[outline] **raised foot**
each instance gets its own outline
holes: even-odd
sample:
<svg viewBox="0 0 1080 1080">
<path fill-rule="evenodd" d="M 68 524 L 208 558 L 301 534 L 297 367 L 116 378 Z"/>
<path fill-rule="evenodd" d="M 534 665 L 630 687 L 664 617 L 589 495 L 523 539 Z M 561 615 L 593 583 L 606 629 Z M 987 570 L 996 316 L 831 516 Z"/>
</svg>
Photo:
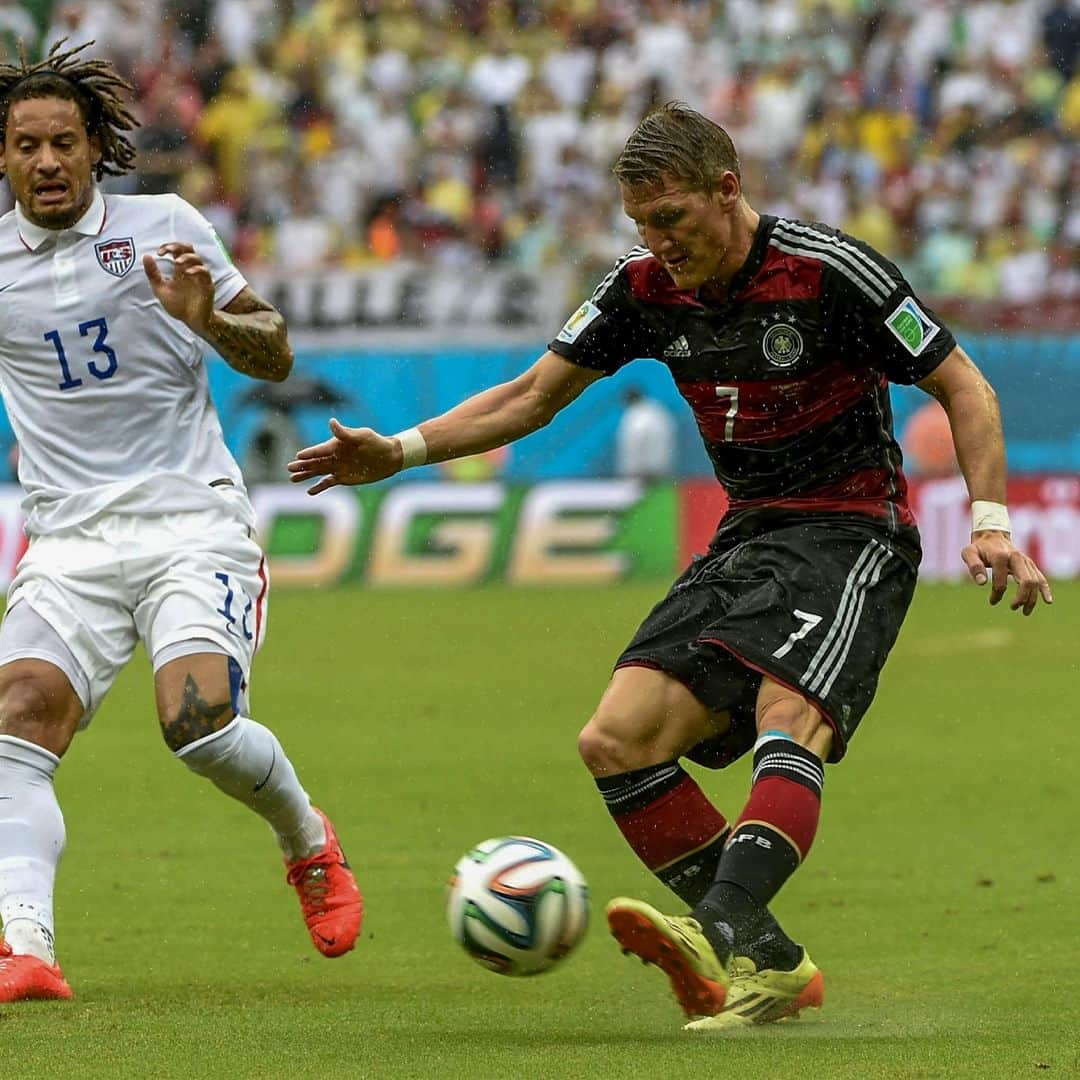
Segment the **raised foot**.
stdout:
<svg viewBox="0 0 1080 1080">
<path fill-rule="evenodd" d="M 644 963 L 657 966 L 668 976 L 672 990 L 684 1012 L 689 1017 L 714 1016 L 724 1008 L 728 982 L 726 970 L 702 932 L 699 922 L 691 918 L 664 915 L 644 902 L 629 898 L 617 898 L 609 903 L 606 911 L 609 928 L 625 954 L 637 955 Z"/>
</svg>

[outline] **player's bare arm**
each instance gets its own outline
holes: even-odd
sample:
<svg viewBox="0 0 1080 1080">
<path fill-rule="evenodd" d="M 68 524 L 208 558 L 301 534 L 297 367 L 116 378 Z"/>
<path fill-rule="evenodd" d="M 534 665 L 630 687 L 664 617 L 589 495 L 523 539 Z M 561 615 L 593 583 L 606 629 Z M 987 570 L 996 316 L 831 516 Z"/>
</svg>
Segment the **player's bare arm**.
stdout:
<svg viewBox="0 0 1080 1080">
<path fill-rule="evenodd" d="M 214 308 L 214 283 L 205 264 L 192 245 L 174 242 L 160 245 L 157 255 L 173 257 L 172 276 L 163 274 L 154 257 L 147 254 L 143 260 L 144 269 L 156 296 L 168 312 L 213 346 L 232 368 L 248 376 L 275 382 L 283 381 L 292 369 L 293 357 L 284 317 L 247 286 L 222 311 Z"/>
<path fill-rule="evenodd" d="M 1006 499 L 1006 460 L 1000 413 L 993 388 L 963 349 L 957 346 L 935 370 L 917 385 L 942 403 L 948 415 L 958 461 L 972 502 L 981 501 L 1004 506 Z M 962 550 L 962 557 L 973 579 L 980 585 L 991 579 L 990 604 L 997 604 L 1005 593 L 1010 575 L 1017 582 L 1016 592 L 1010 607 L 1030 616 L 1041 596 L 1045 603 L 1052 603 L 1052 594 L 1047 580 L 1033 560 L 1014 546 L 1009 533 L 999 528 L 985 528 L 972 531 L 971 543 Z"/>
<path fill-rule="evenodd" d="M 423 422 L 417 429 L 425 447 L 424 463 L 434 463 L 480 453 L 510 443 L 541 428 L 602 375 L 570 362 L 548 351 L 530 368 L 515 379 L 480 392 L 440 416 Z M 288 466 L 292 481 L 298 483 L 322 477 L 308 492 L 313 495 L 339 484 L 367 484 L 398 473 L 407 463 L 399 436 L 384 436 L 368 428 L 348 428 L 333 419 L 329 422 L 333 438 L 302 450 Z"/>
</svg>

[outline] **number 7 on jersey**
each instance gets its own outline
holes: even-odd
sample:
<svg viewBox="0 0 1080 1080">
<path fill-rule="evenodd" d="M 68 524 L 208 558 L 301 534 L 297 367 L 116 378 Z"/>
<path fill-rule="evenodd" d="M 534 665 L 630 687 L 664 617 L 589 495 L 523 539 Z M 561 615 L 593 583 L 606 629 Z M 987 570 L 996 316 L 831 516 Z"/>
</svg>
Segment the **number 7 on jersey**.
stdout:
<svg viewBox="0 0 1080 1080">
<path fill-rule="evenodd" d="M 723 386 L 717 385 L 715 389 L 716 396 L 719 401 L 727 400 L 729 405 L 726 415 L 726 421 L 724 429 L 724 441 L 732 442 L 734 432 L 734 421 L 738 410 L 739 390 L 738 386 Z"/>
</svg>

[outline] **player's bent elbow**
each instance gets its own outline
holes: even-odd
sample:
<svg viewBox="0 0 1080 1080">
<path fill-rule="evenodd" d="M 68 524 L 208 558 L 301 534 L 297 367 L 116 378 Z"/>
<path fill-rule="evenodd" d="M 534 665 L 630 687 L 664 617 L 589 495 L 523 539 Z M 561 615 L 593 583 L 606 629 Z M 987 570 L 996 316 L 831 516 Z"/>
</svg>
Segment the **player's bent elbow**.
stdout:
<svg viewBox="0 0 1080 1080">
<path fill-rule="evenodd" d="M 271 364 L 258 373 L 258 377 L 264 381 L 279 383 L 283 382 L 290 376 L 294 363 L 294 357 L 290 349 L 281 358 L 275 358 Z"/>
<path fill-rule="evenodd" d="M 284 382 L 291 373 L 294 366 L 295 356 L 287 337 L 283 336 L 282 346 L 273 368 L 273 373 L 270 378 L 275 382 Z"/>
</svg>

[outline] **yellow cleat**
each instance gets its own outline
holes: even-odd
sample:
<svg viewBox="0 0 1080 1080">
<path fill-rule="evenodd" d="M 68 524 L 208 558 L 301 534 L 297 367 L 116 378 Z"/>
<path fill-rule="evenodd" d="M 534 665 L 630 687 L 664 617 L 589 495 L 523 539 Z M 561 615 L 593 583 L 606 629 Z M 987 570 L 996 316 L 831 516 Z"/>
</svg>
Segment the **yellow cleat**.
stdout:
<svg viewBox="0 0 1080 1080">
<path fill-rule="evenodd" d="M 820 1008 L 824 1000 L 824 982 L 823 975 L 804 950 L 800 964 L 791 971 L 768 969 L 758 971 L 754 963 L 746 957 L 737 957 L 733 960 L 731 982 L 723 1012 L 687 1024 L 684 1030 L 702 1034 L 721 1034 L 797 1016 L 803 1008 Z"/>
<path fill-rule="evenodd" d="M 713 1017 L 724 1008 L 728 984 L 727 972 L 694 918 L 666 916 L 644 902 L 628 898 L 616 898 L 608 904 L 606 911 L 611 932 L 626 953 L 637 955 L 643 962 L 660 967 L 669 978 L 674 993 L 687 1016 Z"/>
</svg>

